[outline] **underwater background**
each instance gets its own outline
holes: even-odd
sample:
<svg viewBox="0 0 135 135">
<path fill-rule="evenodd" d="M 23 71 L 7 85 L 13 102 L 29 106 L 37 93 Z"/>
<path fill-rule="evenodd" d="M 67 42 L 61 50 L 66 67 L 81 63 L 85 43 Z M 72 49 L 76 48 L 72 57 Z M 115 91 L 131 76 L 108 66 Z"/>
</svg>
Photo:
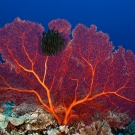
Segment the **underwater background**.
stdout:
<svg viewBox="0 0 135 135">
<path fill-rule="evenodd" d="M 48 23 L 53 20 L 56 19 L 60 18 L 61 19 L 65 19 L 70 22 L 71 26 L 71 32 L 75 27 L 78 23 L 85 24 L 88 28 L 92 24 L 96 25 L 97 27 L 97 31 L 103 31 L 101 32 L 106 33 L 109 35 L 110 39 L 109 41 L 111 41 L 115 47 L 115 49 L 118 49 L 118 46 L 124 46 L 122 47 L 126 49 L 132 50 L 135 55 L 135 0 L 115 0 L 111 1 L 105 0 L 39 0 L 41 1 L 33 0 L 25 0 L 21 1 L 15 0 L 11 1 L 11 0 L 4 1 L 0 0 L 0 28 L 4 27 L 5 24 L 13 22 L 13 20 L 17 17 L 18 17 L 22 20 L 31 20 L 29 21 L 40 23 L 45 29 L 45 31 L 48 30 Z M 135 124 L 133 120 L 132 124 L 134 129 L 133 131 L 135 134 Z M 125 132 L 119 131 L 119 135 L 124 133 Z M 1 57 L 0 56 L 0 61 L 4 62 Z M 11 111 L 12 107 L 10 107 L 9 112 Z M 10 103 L 6 102 L 8 103 L 6 104 L 12 104 Z M 72 38 L 71 34 L 70 37 Z M 15 105 L 10 105 L 13 106 Z"/>
<path fill-rule="evenodd" d="M 110 0 L 112 1 L 104 0 L 39 0 L 41 1 L 36 0 L 32 1 L 33 0 L 26 0 L 20 1 L 16 0 L 12 1 L 10 0 L 4 1 L 0 0 L 0 27 L 4 27 L 5 24 L 8 23 L 12 22 L 16 17 L 20 17 L 23 20 L 29 20 L 35 22 L 41 23 L 45 28 L 47 31 L 48 27 L 48 23 L 52 20 L 59 18 L 68 20 L 71 24 L 72 25 L 71 29 L 75 29 L 73 28 L 79 23 L 81 23 L 89 27 L 91 24 L 95 24 L 97 27 L 98 32 L 100 30 L 104 32 L 104 33 L 108 33 L 110 37 L 110 41 L 112 41 L 117 50 L 117 46 L 122 45 L 125 49 L 129 49 L 135 52 L 135 33 L 134 35 L 135 29 L 135 1 L 133 0 Z"/>
</svg>

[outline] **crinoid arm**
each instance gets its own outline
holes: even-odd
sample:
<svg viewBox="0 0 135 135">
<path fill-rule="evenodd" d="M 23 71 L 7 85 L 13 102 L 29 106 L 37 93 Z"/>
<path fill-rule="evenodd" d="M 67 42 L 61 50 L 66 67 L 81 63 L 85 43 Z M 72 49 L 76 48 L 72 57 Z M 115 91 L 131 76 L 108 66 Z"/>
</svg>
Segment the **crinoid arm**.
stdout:
<svg viewBox="0 0 135 135">
<path fill-rule="evenodd" d="M 54 30 L 54 28 L 51 30 L 46 31 L 48 32 L 43 32 L 42 41 L 42 50 L 43 54 L 50 56 L 54 56 L 58 54 L 60 52 L 61 52 L 64 46 L 64 39 L 58 31 Z"/>
</svg>

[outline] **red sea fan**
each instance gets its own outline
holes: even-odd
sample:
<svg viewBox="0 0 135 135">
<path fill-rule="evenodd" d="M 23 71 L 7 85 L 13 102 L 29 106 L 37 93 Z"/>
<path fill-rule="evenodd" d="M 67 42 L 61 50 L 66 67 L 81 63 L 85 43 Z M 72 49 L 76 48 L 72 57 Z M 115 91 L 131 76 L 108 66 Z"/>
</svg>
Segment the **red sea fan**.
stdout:
<svg viewBox="0 0 135 135">
<path fill-rule="evenodd" d="M 42 33 L 44 29 L 41 24 L 28 21 L 23 21 L 17 18 L 10 24 L 6 24 L 5 27 L 0 29 L 0 52 L 3 58 L 6 62 L 4 64 L 0 63 L 0 102 L 2 103 L 7 100 L 14 100 L 17 104 L 24 102 L 42 104 L 45 110 L 49 111 L 57 120 L 59 124 L 66 124 L 77 119 L 86 121 L 87 120 L 99 119 L 104 115 L 108 115 L 110 111 L 116 108 L 118 112 L 122 111 L 122 112 L 130 110 L 128 115 L 132 117 L 135 110 L 135 56 L 130 50 L 126 51 L 121 46 L 116 52 L 112 52 L 114 48 L 109 40 L 108 35 L 101 32 L 96 32 L 96 26 L 93 25 L 89 28 L 79 23 L 72 32 L 73 39 L 70 41 L 69 35 L 71 26 L 66 20 L 62 19 L 53 20 L 49 24 L 50 29 L 55 28 L 61 34 L 65 41 L 65 47 L 63 51 L 56 56 L 45 56 L 42 54 L 41 47 Z"/>
</svg>

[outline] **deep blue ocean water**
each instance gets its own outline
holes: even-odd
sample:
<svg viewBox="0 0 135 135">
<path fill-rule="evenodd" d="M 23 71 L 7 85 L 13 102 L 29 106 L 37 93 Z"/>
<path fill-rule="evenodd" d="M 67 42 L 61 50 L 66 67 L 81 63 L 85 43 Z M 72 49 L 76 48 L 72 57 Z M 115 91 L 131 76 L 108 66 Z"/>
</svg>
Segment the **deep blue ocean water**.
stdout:
<svg viewBox="0 0 135 135">
<path fill-rule="evenodd" d="M 98 30 L 102 30 L 104 33 L 108 33 L 110 37 L 110 41 L 112 41 L 114 46 L 116 46 L 116 50 L 119 45 L 122 45 L 124 48 L 132 50 L 135 54 L 135 33 L 134 35 L 135 29 L 135 0 L 115 0 L 111 1 L 105 0 L 39 0 L 41 1 L 36 0 L 32 1 L 33 0 L 25 0 L 21 1 L 15 0 L 13 1 L 9 0 L 3 1 L 5 0 L 1 0 L 0 3 L 0 27 L 3 27 L 6 23 L 10 23 L 15 19 L 13 18 L 19 17 L 23 20 L 29 20 L 40 23 L 46 28 L 44 29 L 48 28 L 48 22 L 54 19 L 61 18 L 67 19 L 72 25 L 72 30 L 78 23 L 82 23 L 89 27 L 91 24 L 95 24 L 97 26 Z"/>
</svg>

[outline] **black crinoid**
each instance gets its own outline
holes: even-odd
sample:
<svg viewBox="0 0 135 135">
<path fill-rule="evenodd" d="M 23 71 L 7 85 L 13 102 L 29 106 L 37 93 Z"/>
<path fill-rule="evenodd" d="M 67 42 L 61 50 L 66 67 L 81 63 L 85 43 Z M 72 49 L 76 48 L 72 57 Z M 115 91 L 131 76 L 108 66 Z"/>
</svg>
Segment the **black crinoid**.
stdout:
<svg viewBox="0 0 135 135">
<path fill-rule="evenodd" d="M 64 46 L 64 39 L 57 30 L 54 30 L 54 28 L 51 30 L 46 31 L 48 32 L 43 32 L 42 41 L 42 50 L 43 54 L 50 56 L 54 56 L 58 54 L 60 52 L 61 52 Z"/>
</svg>

